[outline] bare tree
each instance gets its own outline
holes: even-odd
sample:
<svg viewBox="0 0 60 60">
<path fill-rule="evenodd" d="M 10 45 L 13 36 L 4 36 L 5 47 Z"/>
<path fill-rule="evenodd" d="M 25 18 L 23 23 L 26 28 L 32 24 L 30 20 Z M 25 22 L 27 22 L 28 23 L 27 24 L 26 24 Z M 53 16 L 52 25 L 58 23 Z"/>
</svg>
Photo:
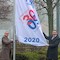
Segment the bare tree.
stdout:
<svg viewBox="0 0 60 60">
<path fill-rule="evenodd" d="M 10 14 L 12 9 L 10 8 L 13 7 L 9 4 L 10 0 L 0 0 L 0 19 L 9 19 L 7 17 L 9 14 L 9 12 Z"/>
<path fill-rule="evenodd" d="M 48 15 L 48 19 L 49 29 L 49 34 L 51 34 L 53 29 L 53 18 L 54 14 L 53 13 L 54 9 L 57 5 L 59 1 L 60 0 L 35 0 L 35 3 L 38 4 L 39 4 L 39 9 L 38 7 L 37 11 L 44 9 L 46 9 L 47 13 L 44 13 Z"/>
</svg>

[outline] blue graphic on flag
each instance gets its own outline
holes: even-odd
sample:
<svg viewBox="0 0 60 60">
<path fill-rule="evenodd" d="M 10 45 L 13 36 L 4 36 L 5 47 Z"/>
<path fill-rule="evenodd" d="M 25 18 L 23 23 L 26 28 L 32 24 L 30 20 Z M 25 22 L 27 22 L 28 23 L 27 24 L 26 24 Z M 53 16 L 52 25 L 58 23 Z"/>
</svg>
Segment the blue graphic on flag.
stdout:
<svg viewBox="0 0 60 60">
<path fill-rule="evenodd" d="M 34 6 L 34 1 L 32 0 L 26 0 L 27 4 L 32 6 L 33 8 Z"/>
</svg>

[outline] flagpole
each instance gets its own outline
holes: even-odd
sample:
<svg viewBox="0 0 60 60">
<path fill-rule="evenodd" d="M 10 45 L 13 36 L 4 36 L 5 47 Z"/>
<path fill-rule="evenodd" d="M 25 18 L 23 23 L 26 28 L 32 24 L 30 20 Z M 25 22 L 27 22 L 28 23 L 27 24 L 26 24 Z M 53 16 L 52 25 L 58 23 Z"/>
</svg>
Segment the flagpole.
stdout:
<svg viewBox="0 0 60 60">
<path fill-rule="evenodd" d="M 14 38 L 12 39 L 14 40 L 13 45 L 13 60 L 15 60 L 16 51 L 15 44 L 16 46 L 15 41 L 15 31 L 13 33 L 14 37 L 13 35 Z M 16 29 L 12 29 L 14 30 Z"/>
<path fill-rule="evenodd" d="M 14 15 L 13 20 L 13 41 L 14 39 L 13 44 L 13 60 L 15 60 L 15 58 L 16 52 L 15 54 L 16 51 L 15 44 L 16 46 L 15 41 L 15 0 L 13 0 L 13 9 L 14 7 L 13 13 L 13 17 Z"/>
<path fill-rule="evenodd" d="M 15 60 L 15 53 L 16 55 L 15 50 L 16 52 L 15 45 L 15 31 L 14 33 L 14 37 L 13 48 L 13 60 Z"/>
</svg>

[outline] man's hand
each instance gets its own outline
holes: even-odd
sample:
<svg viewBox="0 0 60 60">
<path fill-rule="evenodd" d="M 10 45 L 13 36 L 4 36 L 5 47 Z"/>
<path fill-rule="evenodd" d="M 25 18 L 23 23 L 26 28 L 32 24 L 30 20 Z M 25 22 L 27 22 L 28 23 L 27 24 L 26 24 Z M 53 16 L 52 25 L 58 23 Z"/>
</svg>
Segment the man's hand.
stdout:
<svg viewBox="0 0 60 60">
<path fill-rule="evenodd" d="M 11 43 L 13 43 L 13 39 L 11 39 Z"/>
</svg>

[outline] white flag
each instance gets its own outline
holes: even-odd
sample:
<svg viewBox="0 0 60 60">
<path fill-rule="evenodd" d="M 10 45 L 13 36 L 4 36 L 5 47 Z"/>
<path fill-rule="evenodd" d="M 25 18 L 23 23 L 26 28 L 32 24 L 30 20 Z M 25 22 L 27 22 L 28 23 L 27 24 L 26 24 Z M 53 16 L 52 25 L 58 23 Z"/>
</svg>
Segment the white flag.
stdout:
<svg viewBox="0 0 60 60">
<path fill-rule="evenodd" d="M 35 9 L 33 0 L 15 0 L 15 22 L 16 30 L 16 34 L 18 38 L 19 42 L 26 44 L 30 44 L 36 46 L 44 46 L 48 45 L 43 35 L 41 28 L 39 19 L 37 13 Z"/>
</svg>

